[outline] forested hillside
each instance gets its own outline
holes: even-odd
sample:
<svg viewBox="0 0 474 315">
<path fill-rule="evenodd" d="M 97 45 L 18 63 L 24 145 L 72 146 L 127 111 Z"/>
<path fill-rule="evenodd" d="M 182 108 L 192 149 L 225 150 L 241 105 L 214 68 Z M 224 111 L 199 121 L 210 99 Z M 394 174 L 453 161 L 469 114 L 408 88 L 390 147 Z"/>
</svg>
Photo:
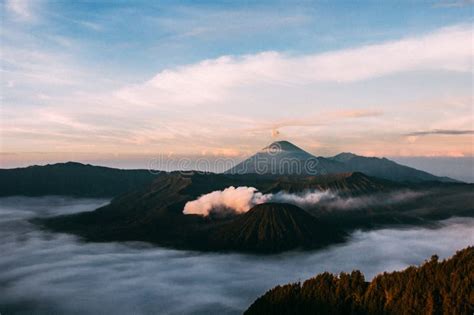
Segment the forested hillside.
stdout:
<svg viewBox="0 0 474 315">
<path fill-rule="evenodd" d="M 385 273 L 377 276 L 370 282 L 366 282 L 363 274 L 359 271 L 337 275 L 326 273 L 321 274 L 302 283 L 295 283 L 275 287 L 259 298 L 252 304 L 245 314 L 390 314 L 474 314 L 474 247 L 470 247 L 460 251 L 452 258 L 439 262 L 437 256 L 433 256 L 420 267 L 410 267 L 400 272 Z"/>
<path fill-rule="evenodd" d="M 157 176 L 157 172 L 152 173 L 147 170 L 125 170 L 71 162 L 40 166 L 32 166 L 24 168 L 6 169 L 0 169 L 0 196 L 8 196 L 17 195 L 30 196 L 61 195 L 79 197 L 114 197 L 123 193 L 140 188 L 149 183 Z"/>
</svg>

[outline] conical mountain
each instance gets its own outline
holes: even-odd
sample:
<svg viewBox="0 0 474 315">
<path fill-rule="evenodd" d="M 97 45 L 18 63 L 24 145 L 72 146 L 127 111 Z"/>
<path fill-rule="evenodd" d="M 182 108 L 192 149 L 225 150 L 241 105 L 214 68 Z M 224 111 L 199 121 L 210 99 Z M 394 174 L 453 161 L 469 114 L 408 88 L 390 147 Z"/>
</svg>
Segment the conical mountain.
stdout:
<svg viewBox="0 0 474 315">
<path fill-rule="evenodd" d="M 224 173 L 231 174 L 262 174 L 285 175 L 317 175 L 342 172 L 345 170 L 342 164 L 338 162 L 315 156 L 309 153 L 295 145 L 287 141 L 279 141 L 273 143 L 259 151 L 254 155 L 228 170 Z"/>
<path fill-rule="evenodd" d="M 333 241 L 338 238 L 342 239 L 342 234 L 334 230 L 328 231 L 326 227 L 315 218 L 304 210 L 294 205 L 282 203 L 266 203 L 255 206 L 243 215 L 224 225 L 212 232 L 209 237 L 209 243 L 222 249 L 226 249 L 261 252 L 277 252 L 297 248 L 307 248 L 324 245 L 328 240 Z"/>
<path fill-rule="evenodd" d="M 305 154 L 309 156 L 313 156 L 311 154 L 307 152 L 295 145 L 288 141 L 277 141 L 272 143 L 268 146 L 262 149 L 262 151 L 269 151 L 280 150 L 286 152 L 293 152 L 297 154 Z"/>
</svg>

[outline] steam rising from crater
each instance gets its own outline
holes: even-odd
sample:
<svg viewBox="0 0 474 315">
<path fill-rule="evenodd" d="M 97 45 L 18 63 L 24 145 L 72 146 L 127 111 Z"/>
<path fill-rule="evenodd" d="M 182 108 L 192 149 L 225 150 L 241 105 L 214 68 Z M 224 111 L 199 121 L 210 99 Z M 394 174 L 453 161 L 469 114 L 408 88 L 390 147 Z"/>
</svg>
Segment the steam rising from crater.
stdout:
<svg viewBox="0 0 474 315">
<path fill-rule="evenodd" d="M 336 198 L 336 195 L 329 191 L 308 191 L 298 194 L 291 194 L 284 192 L 279 192 L 275 194 L 263 194 L 253 187 L 242 186 L 236 188 L 232 186 L 220 191 L 214 191 L 208 194 L 203 195 L 196 200 L 186 203 L 183 214 L 196 214 L 204 216 L 225 212 L 232 211 L 236 213 L 245 213 L 255 205 L 267 202 L 277 202 L 294 204 L 304 208 L 310 206 L 312 206 L 323 200 Z"/>
<path fill-rule="evenodd" d="M 185 214 L 195 214 L 203 216 L 216 215 L 224 215 L 230 213 L 244 213 L 251 209 L 255 205 L 268 202 L 288 203 L 296 205 L 302 208 L 307 209 L 320 205 L 329 210 L 345 210 L 358 209 L 370 206 L 376 206 L 394 204 L 400 203 L 418 198 L 427 194 L 427 192 L 415 192 L 408 190 L 383 193 L 353 197 L 341 197 L 336 193 L 329 190 L 324 191 L 314 190 L 307 190 L 300 193 L 290 193 L 282 191 L 275 193 L 263 194 L 253 187 L 241 186 L 236 188 L 231 186 L 223 190 L 214 191 L 201 196 L 197 199 L 186 203 L 183 212 Z"/>
<path fill-rule="evenodd" d="M 269 201 L 268 200 L 268 195 L 264 195 L 256 190 L 254 187 L 241 186 L 236 188 L 231 186 L 221 191 L 216 191 L 203 195 L 196 200 L 186 203 L 183 213 L 186 214 L 196 214 L 204 216 L 208 216 L 212 212 L 221 212 L 225 210 L 231 210 L 237 213 L 242 213 L 246 212 L 255 205 Z"/>
</svg>

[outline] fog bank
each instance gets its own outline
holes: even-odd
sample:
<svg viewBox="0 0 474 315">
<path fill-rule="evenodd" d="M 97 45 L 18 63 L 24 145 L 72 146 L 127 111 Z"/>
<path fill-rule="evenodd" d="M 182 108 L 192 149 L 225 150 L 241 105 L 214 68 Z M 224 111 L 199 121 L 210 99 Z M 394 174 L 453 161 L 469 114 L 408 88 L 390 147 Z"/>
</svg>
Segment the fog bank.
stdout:
<svg viewBox="0 0 474 315">
<path fill-rule="evenodd" d="M 347 243 L 313 252 L 293 252 L 272 256 L 256 256 L 237 254 L 214 254 L 164 249 L 141 243 L 81 243 L 73 236 L 42 231 L 26 221 L 32 217 L 92 210 L 104 204 L 104 200 L 60 198 L 56 197 L 34 198 L 0 198 L 0 310 L 1 314 L 22 313 L 49 314 L 53 313 L 82 314 L 175 314 L 200 313 L 239 314 L 251 304 L 253 300 L 275 285 L 306 279 L 322 271 L 338 272 L 361 269 L 369 279 L 379 272 L 401 269 L 412 264 L 418 264 L 436 253 L 442 258 L 450 256 L 458 249 L 474 244 L 474 219 L 466 218 L 443 221 L 439 228 L 385 229 L 367 232 L 355 232 Z"/>
</svg>

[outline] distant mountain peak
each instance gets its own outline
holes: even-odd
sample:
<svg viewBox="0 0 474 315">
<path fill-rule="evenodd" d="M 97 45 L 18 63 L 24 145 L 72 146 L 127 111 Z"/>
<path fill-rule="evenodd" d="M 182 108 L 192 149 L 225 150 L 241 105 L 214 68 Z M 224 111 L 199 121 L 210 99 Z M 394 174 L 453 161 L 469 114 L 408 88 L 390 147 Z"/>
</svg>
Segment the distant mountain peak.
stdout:
<svg viewBox="0 0 474 315">
<path fill-rule="evenodd" d="M 335 156 L 334 155 L 334 160 L 341 161 L 339 162 L 344 162 L 349 160 L 353 158 L 359 156 L 350 152 L 343 152 L 341 153 L 340 153 Z"/>
<path fill-rule="evenodd" d="M 399 164 L 386 158 L 370 157 L 361 156 L 348 152 L 344 152 L 332 157 L 326 158 L 319 156 L 317 157 L 286 140 L 280 140 L 272 143 L 252 156 L 226 171 L 227 174 L 247 174 L 251 173 L 262 174 L 287 175 L 320 175 L 342 173 L 360 172 L 370 176 L 401 182 L 406 181 L 410 182 L 431 181 L 436 181 L 455 182 L 452 179 L 439 177 L 422 171 Z"/>
<path fill-rule="evenodd" d="M 305 152 L 304 150 L 290 142 L 285 140 L 281 140 L 283 141 L 277 141 L 272 143 L 266 147 L 262 149 L 263 151 L 272 150 L 290 151 L 294 151 L 296 152 L 300 151 Z"/>
<path fill-rule="evenodd" d="M 285 175 L 320 175 L 332 173 L 340 173 L 346 171 L 342 163 L 321 157 L 317 157 L 290 142 L 285 140 L 281 140 L 272 143 L 252 156 L 226 171 L 225 173 L 232 174 L 247 174 L 251 173 L 262 174 Z"/>
<path fill-rule="evenodd" d="M 246 174 L 250 173 L 263 174 L 286 175 L 318 175 L 326 172 L 324 167 L 320 166 L 320 160 L 313 155 L 288 141 L 275 141 L 252 156 L 226 171 L 226 173 L 235 174 Z"/>
</svg>

